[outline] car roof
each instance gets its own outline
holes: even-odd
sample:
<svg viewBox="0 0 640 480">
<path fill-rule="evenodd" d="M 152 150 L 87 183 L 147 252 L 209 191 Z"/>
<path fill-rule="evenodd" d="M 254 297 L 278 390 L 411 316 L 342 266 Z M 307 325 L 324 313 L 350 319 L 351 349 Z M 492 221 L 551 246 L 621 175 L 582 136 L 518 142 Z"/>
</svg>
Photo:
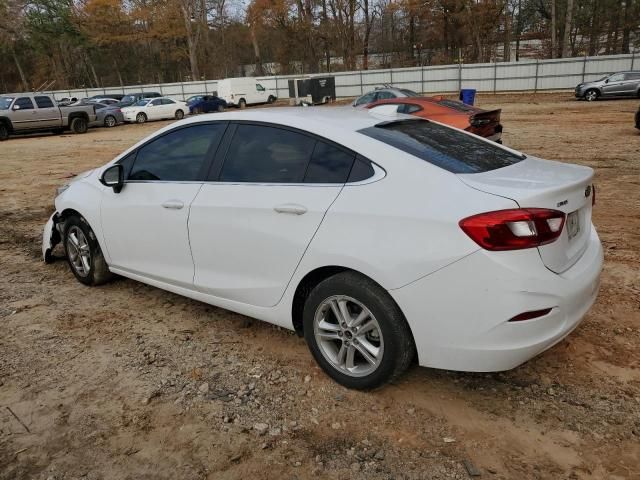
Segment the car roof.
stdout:
<svg viewBox="0 0 640 480">
<path fill-rule="evenodd" d="M 296 128 L 320 135 L 331 137 L 338 132 L 354 132 L 388 121 L 389 117 L 383 117 L 364 109 L 355 109 L 349 105 L 344 107 L 278 107 L 264 108 L 247 111 L 229 111 L 220 113 L 200 115 L 196 117 L 183 120 L 182 123 L 195 123 L 203 121 L 219 120 L 234 121 L 250 121 L 270 123 Z M 415 119 L 416 117 L 406 116 L 407 119 Z"/>
</svg>

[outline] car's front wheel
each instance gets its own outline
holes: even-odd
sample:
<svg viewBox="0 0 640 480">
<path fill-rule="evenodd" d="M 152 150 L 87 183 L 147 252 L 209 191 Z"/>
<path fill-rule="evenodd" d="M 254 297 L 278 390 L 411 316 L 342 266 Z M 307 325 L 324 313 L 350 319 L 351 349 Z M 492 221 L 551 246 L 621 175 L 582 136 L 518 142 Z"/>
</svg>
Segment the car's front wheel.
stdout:
<svg viewBox="0 0 640 480">
<path fill-rule="evenodd" d="M 585 92 L 584 97 L 585 100 L 590 102 L 593 101 L 597 100 L 599 96 L 599 92 L 594 89 L 590 89 Z"/>
<path fill-rule="evenodd" d="M 79 281 L 86 285 L 100 285 L 110 280 L 113 276 L 108 267 L 94 233 L 84 218 L 77 216 L 72 216 L 65 221 L 64 236 L 64 247 L 68 263 L 72 272 Z"/>
<path fill-rule="evenodd" d="M 313 356 L 327 374 L 345 387 L 359 389 L 369 389 L 377 387 L 395 378 L 408 368 L 414 357 L 415 348 L 409 327 L 400 309 L 387 292 L 372 280 L 355 272 L 343 272 L 328 278 L 317 285 L 310 293 L 305 303 L 303 315 L 304 336 Z"/>
<path fill-rule="evenodd" d="M 179 109 L 175 113 L 175 119 L 180 120 L 184 118 L 184 111 Z"/>
<path fill-rule="evenodd" d="M 111 128 L 115 126 L 116 126 L 117 122 L 116 118 L 113 116 L 109 115 L 105 117 L 104 122 L 104 126 L 107 128 Z"/>
<path fill-rule="evenodd" d="M 138 113 L 136 116 L 136 123 L 141 124 L 145 123 L 147 121 L 147 117 L 146 114 L 142 113 Z"/>
</svg>

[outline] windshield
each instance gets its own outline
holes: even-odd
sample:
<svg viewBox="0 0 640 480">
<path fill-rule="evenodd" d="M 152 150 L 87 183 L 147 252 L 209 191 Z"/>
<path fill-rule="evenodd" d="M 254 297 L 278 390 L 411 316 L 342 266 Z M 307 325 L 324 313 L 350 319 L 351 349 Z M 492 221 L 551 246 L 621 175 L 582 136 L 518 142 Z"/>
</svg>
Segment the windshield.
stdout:
<svg viewBox="0 0 640 480">
<path fill-rule="evenodd" d="M 137 106 L 146 106 L 148 102 L 149 104 L 149 99 L 142 99 L 140 100 L 133 105 Z"/>
<path fill-rule="evenodd" d="M 0 110 L 8 110 L 11 104 L 14 99 L 14 97 L 6 97 L 2 96 L 1 98 L 0 96 Z"/>
<path fill-rule="evenodd" d="M 189 103 L 194 103 L 201 100 L 204 97 L 200 96 L 192 96 L 187 99 L 186 103 L 191 104 Z"/>
<path fill-rule="evenodd" d="M 121 101 L 123 103 L 133 103 L 136 99 L 137 98 L 133 95 L 127 95 L 123 97 Z"/>
<path fill-rule="evenodd" d="M 453 173 L 480 173 L 508 166 L 517 163 L 525 158 L 502 148 L 495 144 L 483 140 L 473 135 L 469 135 L 452 128 L 440 125 L 424 120 L 404 120 L 384 123 L 357 131 Z"/>
</svg>

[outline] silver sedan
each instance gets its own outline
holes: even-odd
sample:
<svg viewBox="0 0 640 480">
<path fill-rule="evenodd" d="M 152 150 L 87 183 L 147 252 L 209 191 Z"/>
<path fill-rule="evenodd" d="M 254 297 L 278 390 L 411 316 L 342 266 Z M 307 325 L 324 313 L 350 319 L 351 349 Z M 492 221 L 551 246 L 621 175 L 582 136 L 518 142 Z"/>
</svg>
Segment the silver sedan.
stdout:
<svg viewBox="0 0 640 480">
<path fill-rule="evenodd" d="M 97 120 L 90 125 L 93 127 L 103 126 L 109 128 L 124 123 L 124 118 L 119 106 L 115 105 L 109 105 L 101 103 L 94 103 L 96 111 Z"/>
</svg>

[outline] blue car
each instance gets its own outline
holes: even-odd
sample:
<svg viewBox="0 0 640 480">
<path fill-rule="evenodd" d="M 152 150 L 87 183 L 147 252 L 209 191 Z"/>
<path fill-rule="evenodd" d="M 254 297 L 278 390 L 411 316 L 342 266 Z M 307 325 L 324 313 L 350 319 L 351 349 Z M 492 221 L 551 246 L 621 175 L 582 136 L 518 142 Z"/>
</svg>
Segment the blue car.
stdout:
<svg viewBox="0 0 640 480">
<path fill-rule="evenodd" d="M 222 112 L 227 106 L 226 101 L 216 96 L 210 95 L 200 95 L 194 96 L 186 100 L 191 114 L 215 112 Z"/>
</svg>

